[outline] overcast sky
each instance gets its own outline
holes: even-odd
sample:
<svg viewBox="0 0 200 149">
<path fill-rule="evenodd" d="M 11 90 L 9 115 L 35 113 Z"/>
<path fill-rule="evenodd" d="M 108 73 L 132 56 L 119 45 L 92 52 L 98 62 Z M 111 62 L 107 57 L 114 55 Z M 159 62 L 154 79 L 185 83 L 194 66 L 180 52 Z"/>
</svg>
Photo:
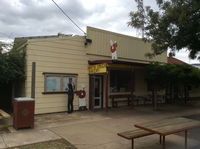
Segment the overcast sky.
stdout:
<svg viewBox="0 0 200 149">
<path fill-rule="evenodd" d="M 74 34 L 83 35 L 83 33 L 79 30 L 67 19 L 63 15 L 60 11 L 51 0 L 0 0 L 0 38 L 5 40 L 23 36 L 34 36 L 55 35 L 59 32 L 66 34 Z M 55 0 L 64 11 L 86 32 L 86 26 L 90 26 L 133 36 L 139 36 L 140 32 L 126 25 L 129 20 L 129 12 L 133 10 L 137 10 L 135 0 Z M 188 59 L 185 51 L 179 52 L 176 57 L 188 63 L 196 63 L 200 61 L 193 61 Z M 155 0 L 144 0 L 144 5 L 149 5 L 156 8 Z"/>
</svg>

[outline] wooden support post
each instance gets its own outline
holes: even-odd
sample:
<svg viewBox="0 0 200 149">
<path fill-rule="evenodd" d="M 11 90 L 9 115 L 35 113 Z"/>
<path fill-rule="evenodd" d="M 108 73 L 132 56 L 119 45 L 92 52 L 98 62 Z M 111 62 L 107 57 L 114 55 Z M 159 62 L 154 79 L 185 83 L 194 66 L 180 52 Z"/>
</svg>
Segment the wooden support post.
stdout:
<svg viewBox="0 0 200 149">
<path fill-rule="evenodd" d="M 185 130 L 185 149 L 187 149 L 187 130 Z"/>
<path fill-rule="evenodd" d="M 131 69 L 131 103 L 134 108 L 134 98 L 133 94 L 134 88 L 134 69 Z"/>
<path fill-rule="evenodd" d="M 36 71 L 36 63 L 34 62 L 32 62 L 32 75 L 31 88 L 31 98 L 35 98 L 35 85 Z"/>
<path fill-rule="evenodd" d="M 134 139 L 132 139 L 132 149 L 134 149 Z"/>
<path fill-rule="evenodd" d="M 157 110 L 157 87 L 154 85 L 152 92 L 152 99 L 153 109 L 156 110 Z"/>
<path fill-rule="evenodd" d="M 157 110 L 157 90 L 155 90 L 154 93 L 154 110 Z"/>
<path fill-rule="evenodd" d="M 163 144 L 163 149 L 165 149 L 165 136 L 163 136 L 163 138 L 162 143 L 163 141 L 162 146 Z"/>
<path fill-rule="evenodd" d="M 160 134 L 160 144 L 162 144 L 162 136 Z"/>
<path fill-rule="evenodd" d="M 94 105 L 93 103 L 94 97 L 93 99 L 94 95 L 94 77 L 95 76 L 91 75 L 89 77 L 89 109 L 92 110 L 94 109 Z"/>
<path fill-rule="evenodd" d="M 109 79 L 108 81 L 109 77 L 109 73 L 107 72 L 105 75 L 106 79 L 105 84 L 106 82 L 106 88 L 105 99 L 106 101 L 105 106 L 107 112 L 108 110 L 108 99 L 109 101 L 108 92 L 108 87 L 109 83 L 108 85 Z"/>
</svg>

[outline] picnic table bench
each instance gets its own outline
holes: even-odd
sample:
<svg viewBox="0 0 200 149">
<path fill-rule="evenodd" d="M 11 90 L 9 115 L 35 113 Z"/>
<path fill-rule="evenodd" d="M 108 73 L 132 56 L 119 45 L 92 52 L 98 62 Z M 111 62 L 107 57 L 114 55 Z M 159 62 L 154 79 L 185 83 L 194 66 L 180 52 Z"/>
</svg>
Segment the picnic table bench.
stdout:
<svg viewBox="0 0 200 149">
<path fill-rule="evenodd" d="M 120 136 L 129 140 L 132 140 L 132 149 L 134 149 L 134 139 L 150 135 L 154 134 L 158 134 L 160 137 L 160 144 L 162 144 L 162 148 L 165 149 L 165 138 L 168 134 L 169 135 L 184 131 L 185 133 L 185 149 L 187 149 L 187 131 L 191 129 L 200 127 L 200 121 L 196 120 L 189 119 L 189 118 L 178 117 L 176 118 L 170 118 L 157 121 L 141 123 L 142 124 L 135 124 L 135 127 L 139 128 L 139 129 L 127 131 L 119 133 L 118 132 L 118 136 Z"/>
<path fill-rule="evenodd" d="M 4 111 L 0 109 L 0 119 L 6 119 L 10 118 L 10 115 Z"/>
<path fill-rule="evenodd" d="M 1 109 L 0 110 L 0 120 L 5 120 L 10 118 L 10 115 Z M 6 124 L 0 124 L 0 130 L 6 128 L 10 126 Z"/>
<path fill-rule="evenodd" d="M 129 107 L 130 103 L 131 95 L 129 94 L 113 94 L 115 95 L 110 95 L 110 97 L 112 101 L 112 107 L 118 107 L 118 103 L 126 102 Z"/>
<path fill-rule="evenodd" d="M 160 135 L 162 142 L 163 149 L 165 149 L 165 137 L 168 135 L 175 134 L 179 132 L 185 132 L 185 149 L 187 149 L 187 131 L 191 129 L 200 127 L 200 121 L 190 119 L 188 118 L 178 117 L 176 118 L 172 118 L 164 119 L 159 121 L 149 122 L 139 124 L 135 124 L 135 128 L 136 127 L 149 132 Z"/>
<path fill-rule="evenodd" d="M 135 97 L 137 96 L 130 94 L 112 94 L 114 95 L 110 95 L 110 97 L 112 101 L 112 107 L 118 107 L 118 103 L 125 103 L 123 102 L 127 103 L 128 107 L 129 106 L 134 104 L 134 101 L 136 101 L 138 105 L 139 99 Z"/>
<path fill-rule="evenodd" d="M 132 149 L 134 149 L 134 139 L 139 138 L 146 136 L 148 136 L 154 134 L 154 133 L 140 129 L 135 129 L 137 130 L 124 131 L 126 132 L 117 133 L 117 135 L 124 138 L 132 141 Z"/>
</svg>

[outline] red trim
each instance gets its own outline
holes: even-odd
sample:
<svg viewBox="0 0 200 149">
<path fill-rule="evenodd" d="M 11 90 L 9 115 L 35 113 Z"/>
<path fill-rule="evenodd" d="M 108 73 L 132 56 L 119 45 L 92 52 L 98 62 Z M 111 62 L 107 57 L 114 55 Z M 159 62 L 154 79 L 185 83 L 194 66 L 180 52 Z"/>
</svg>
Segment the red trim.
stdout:
<svg viewBox="0 0 200 149">
<path fill-rule="evenodd" d="M 111 60 L 96 60 L 94 61 L 88 61 L 89 64 L 92 65 L 105 63 L 108 64 L 112 64 L 114 62 Z"/>
<path fill-rule="evenodd" d="M 146 63 L 145 65 L 145 63 L 131 62 L 124 61 L 114 60 L 96 60 L 94 61 L 89 61 L 87 62 L 91 65 L 100 64 L 106 63 L 107 64 L 124 64 L 129 65 L 142 66 L 149 65 Z"/>
</svg>

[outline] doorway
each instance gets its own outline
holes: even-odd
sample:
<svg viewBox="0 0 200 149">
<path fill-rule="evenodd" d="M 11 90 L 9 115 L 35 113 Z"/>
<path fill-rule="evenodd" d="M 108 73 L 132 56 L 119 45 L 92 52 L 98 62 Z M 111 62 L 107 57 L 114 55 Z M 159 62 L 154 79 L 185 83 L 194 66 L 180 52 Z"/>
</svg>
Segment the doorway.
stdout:
<svg viewBox="0 0 200 149">
<path fill-rule="evenodd" d="M 93 97 L 93 103 L 94 109 L 98 109 L 103 108 L 103 99 L 102 101 L 103 97 L 103 89 L 102 76 L 94 76 L 93 80 L 94 79 Z"/>
</svg>

